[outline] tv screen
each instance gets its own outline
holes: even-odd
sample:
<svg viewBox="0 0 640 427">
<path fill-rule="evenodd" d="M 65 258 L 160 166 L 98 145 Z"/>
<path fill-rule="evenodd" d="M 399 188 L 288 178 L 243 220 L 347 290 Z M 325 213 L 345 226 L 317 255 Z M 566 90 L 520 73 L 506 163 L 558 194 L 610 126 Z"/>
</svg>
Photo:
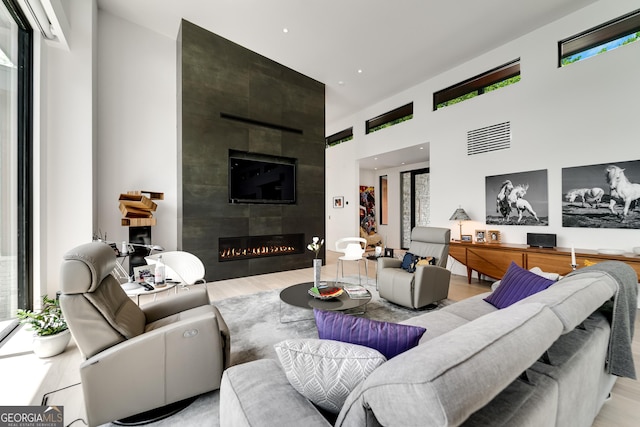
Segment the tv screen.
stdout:
<svg viewBox="0 0 640 427">
<path fill-rule="evenodd" d="M 229 155 L 229 203 L 261 203 L 290 204 L 295 203 L 296 160 L 291 158 L 274 156 L 230 150 Z"/>
</svg>

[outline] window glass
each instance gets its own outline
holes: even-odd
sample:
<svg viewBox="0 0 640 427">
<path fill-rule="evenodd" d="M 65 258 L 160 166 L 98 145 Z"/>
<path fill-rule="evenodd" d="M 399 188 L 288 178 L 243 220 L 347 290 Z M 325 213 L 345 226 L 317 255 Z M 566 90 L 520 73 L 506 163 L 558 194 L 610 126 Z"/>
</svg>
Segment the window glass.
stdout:
<svg viewBox="0 0 640 427">
<path fill-rule="evenodd" d="M 0 323 L 14 317 L 18 306 L 18 259 L 17 255 L 18 187 L 18 132 L 17 128 L 18 104 L 18 27 L 4 4 L 0 2 L 0 157 L 0 307 Z"/>
</svg>

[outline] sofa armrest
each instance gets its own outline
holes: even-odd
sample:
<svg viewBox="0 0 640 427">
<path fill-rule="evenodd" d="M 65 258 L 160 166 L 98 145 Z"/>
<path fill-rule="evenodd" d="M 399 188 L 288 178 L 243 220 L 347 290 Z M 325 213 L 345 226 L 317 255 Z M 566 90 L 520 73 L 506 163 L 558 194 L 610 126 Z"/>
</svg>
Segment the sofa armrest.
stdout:
<svg viewBox="0 0 640 427">
<path fill-rule="evenodd" d="M 234 366 L 226 370 L 223 376 L 220 391 L 220 427 L 258 427 L 262 426 L 295 427 L 301 426 L 310 427 L 328 427 L 332 425 L 319 413 L 315 406 L 291 386 L 279 364 L 274 359 L 264 359 Z"/>
<path fill-rule="evenodd" d="M 150 323 L 155 321 L 178 313 L 210 303 L 206 289 L 196 288 L 192 288 L 187 292 L 183 292 L 169 298 L 165 298 L 145 305 L 141 307 L 146 317 L 146 323 Z"/>
</svg>

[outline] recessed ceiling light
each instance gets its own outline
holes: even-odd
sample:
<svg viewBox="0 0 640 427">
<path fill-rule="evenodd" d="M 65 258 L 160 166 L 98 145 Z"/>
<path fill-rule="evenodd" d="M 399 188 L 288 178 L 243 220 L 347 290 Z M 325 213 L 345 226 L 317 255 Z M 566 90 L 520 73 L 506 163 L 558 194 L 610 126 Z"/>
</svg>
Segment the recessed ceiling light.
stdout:
<svg viewBox="0 0 640 427">
<path fill-rule="evenodd" d="M 338 81 L 338 85 L 342 86 L 346 83 L 344 81 Z"/>
<path fill-rule="evenodd" d="M 425 148 L 423 147 L 419 147 L 420 150 L 423 150 Z"/>
<path fill-rule="evenodd" d="M 289 32 L 288 28 L 283 28 L 283 33 L 288 33 Z"/>
<path fill-rule="evenodd" d="M 374 160 L 378 160 L 378 158 L 376 157 L 374 157 Z"/>
<path fill-rule="evenodd" d="M 362 74 L 363 72 L 363 70 L 362 69 L 358 69 L 357 72 L 358 74 Z"/>
</svg>

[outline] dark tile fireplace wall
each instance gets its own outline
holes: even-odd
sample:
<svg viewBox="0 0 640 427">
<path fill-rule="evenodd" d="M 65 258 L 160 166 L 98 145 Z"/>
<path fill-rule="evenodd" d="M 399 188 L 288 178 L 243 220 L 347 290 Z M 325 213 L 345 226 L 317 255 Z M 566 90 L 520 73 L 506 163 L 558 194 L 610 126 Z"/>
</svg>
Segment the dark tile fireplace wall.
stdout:
<svg viewBox="0 0 640 427">
<path fill-rule="evenodd" d="M 325 237 L 325 89 L 323 84 L 184 20 L 177 41 L 178 63 L 177 93 L 178 97 L 178 248 L 193 253 L 204 261 L 207 281 L 211 281 L 293 269 L 311 267 L 314 254 L 307 250 L 298 254 L 254 258 L 219 263 L 219 237 L 303 234 L 305 243 L 309 243 L 313 236 Z M 291 205 L 263 204 L 230 204 L 228 198 L 228 155 L 229 149 L 296 158 L 296 203 Z"/>
</svg>

